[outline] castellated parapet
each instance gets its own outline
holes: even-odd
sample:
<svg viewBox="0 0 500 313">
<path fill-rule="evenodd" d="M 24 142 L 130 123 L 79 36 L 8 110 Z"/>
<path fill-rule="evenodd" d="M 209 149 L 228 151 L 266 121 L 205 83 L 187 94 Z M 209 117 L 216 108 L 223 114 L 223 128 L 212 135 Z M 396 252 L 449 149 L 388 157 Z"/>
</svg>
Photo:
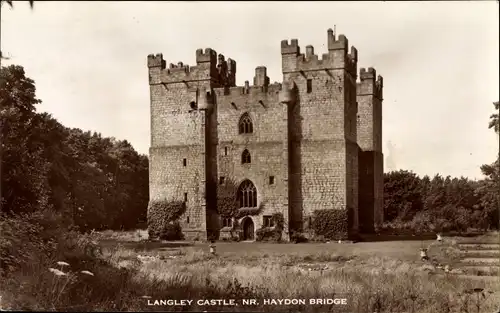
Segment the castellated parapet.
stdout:
<svg viewBox="0 0 500 313">
<path fill-rule="evenodd" d="M 302 71 L 339 69 L 344 69 L 356 78 L 358 55 L 357 49 L 352 45 L 350 54 L 348 53 L 349 47 L 348 39 L 344 35 L 340 35 L 337 40 L 331 29 L 327 31 L 328 36 L 327 40 L 328 52 L 321 55 L 321 60 L 314 52 L 314 47 L 310 45 L 306 46 L 306 54 L 301 54 L 301 50 L 297 39 L 292 39 L 289 43 L 287 39 L 281 42 L 281 53 L 283 57 L 283 63 L 282 65 L 283 73 Z"/>
<path fill-rule="evenodd" d="M 162 54 L 148 55 L 148 66 L 150 69 L 150 75 L 153 74 L 153 77 L 149 80 L 153 83 L 172 84 L 170 83 L 189 82 L 207 80 L 213 80 L 216 86 L 234 86 L 236 74 L 236 61 L 229 59 L 226 60 L 224 55 L 220 54 L 218 56 L 216 51 L 210 48 L 200 49 L 196 50 L 196 66 L 190 66 L 182 62 L 170 63 L 167 68 Z"/>
<path fill-rule="evenodd" d="M 357 94 L 360 95 L 372 95 L 381 100 L 383 100 L 383 77 L 379 75 L 377 77 L 375 68 L 371 67 L 367 69 L 363 68 L 360 69 L 360 82 L 358 83 Z"/>
<path fill-rule="evenodd" d="M 381 152 L 378 148 L 381 137 L 381 109 L 383 82 L 373 68 L 362 69 L 357 73 L 358 51 L 350 46 L 344 34 L 337 37 L 329 28 L 326 45 L 328 50 L 319 57 L 311 45 L 306 46 L 302 53 L 297 39 L 281 41 L 281 49 L 283 78 L 281 83 L 270 83 L 266 66 L 256 66 L 253 80 L 248 80 L 241 86 L 236 86 L 236 62 L 210 48 L 196 50 L 196 65 L 190 66 L 182 62 L 167 63 L 161 54 L 149 55 L 147 59 L 151 99 L 150 199 L 176 199 L 186 202 L 186 212 L 180 221 L 183 231 L 188 239 L 206 239 L 212 236 L 222 238 L 232 226 L 232 220 L 218 214 L 217 186 L 229 181 L 236 184 L 235 199 L 241 212 L 256 211 L 238 219 L 237 231 L 243 240 L 255 238 L 256 229 L 270 225 L 270 215 L 281 212 L 285 219 L 284 239 L 293 231 L 307 231 L 314 212 L 318 210 L 335 210 L 346 216 L 344 230 L 336 235 L 339 239 L 352 237 L 361 231 L 373 229 L 373 224 L 380 222 L 379 213 L 383 179 L 383 166 L 380 162 Z"/>
</svg>

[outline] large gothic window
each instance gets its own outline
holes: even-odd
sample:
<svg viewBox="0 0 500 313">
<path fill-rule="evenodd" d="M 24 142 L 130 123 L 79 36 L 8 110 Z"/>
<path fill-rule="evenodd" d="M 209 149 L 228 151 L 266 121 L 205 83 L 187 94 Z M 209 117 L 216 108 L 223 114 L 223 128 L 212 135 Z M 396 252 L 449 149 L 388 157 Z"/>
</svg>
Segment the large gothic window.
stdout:
<svg viewBox="0 0 500 313">
<path fill-rule="evenodd" d="M 253 124 L 251 119 L 248 113 L 244 113 L 241 117 L 238 124 L 239 128 L 239 133 L 242 134 L 253 133 Z"/>
<path fill-rule="evenodd" d="M 246 149 L 245 149 L 242 154 L 241 160 L 242 164 L 250 164 L 251 162 L 251 156 L 248 150 Z"/>
<path fill-rule="evenodd" d="M 257 191 L 253 183 L 249 180 L 244 180 L 241 184 L 238 189 L 237 197 L 239 202 L 240 208 L 253 208 L 257 207 Z"/>
</svg>

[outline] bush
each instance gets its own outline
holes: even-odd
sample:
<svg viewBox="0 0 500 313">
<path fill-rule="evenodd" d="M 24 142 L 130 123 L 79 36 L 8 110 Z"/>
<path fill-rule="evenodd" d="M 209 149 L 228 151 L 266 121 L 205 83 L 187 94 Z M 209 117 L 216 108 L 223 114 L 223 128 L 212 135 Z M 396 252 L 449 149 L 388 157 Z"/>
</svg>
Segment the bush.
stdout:
<svg viewBox="0 0 500 313">
<path fill-rule="evenodd" d="M 271 218 L 274 225 L 273 227 L 267 227 L 259 228 L 256 232 L 256 241 L 277 242 L 281 242 L 282 238 L 282 234 L 284 227 L 284 216 L 280 213 L 274 213 Z"/>
<path fill-rule="evenodd" d="M 298 232 L 292 232 L 290 236 L 290 241 L 297 243 L 301 243 L 308 242 L 308 240 L 302 233 Z"/>
<path fill-rule="evenodd" d="M 160 231 L 159 238 L 163 240 L 183 240 L 184 238 L 183 234 L 182 233 L 182 229 L 178 221 L 174 221 L 176 222 L 171 222 L 165 225 L 165 227 Z"/>
<path fill-rule="evenodd" d="M 170 222 L 175 222 L 185 213 L 186 209 L 185 203 L 180 201 L 156 200 L 150 202 L 148 209 L 148 231 L 150 239 L 154 239 L 158 238 L 163 234 L 172 234 L 177 231 L 181 232 L 180 226 L 177 222 L 177 226 L 169 226 Z M 179 230 L 175 229 L 179 228 Z"/>
<path fill-rule="evenodd" d="M 337 240 L 342 239 L 346 239 L 348 232 L 348 214 L 347 210 L 331 210 L 317 210 L 313 212 L 313 221 L 312 226 L 316 236 L 323 236 L 327 239 L 333 239 Z"/>
</svg>

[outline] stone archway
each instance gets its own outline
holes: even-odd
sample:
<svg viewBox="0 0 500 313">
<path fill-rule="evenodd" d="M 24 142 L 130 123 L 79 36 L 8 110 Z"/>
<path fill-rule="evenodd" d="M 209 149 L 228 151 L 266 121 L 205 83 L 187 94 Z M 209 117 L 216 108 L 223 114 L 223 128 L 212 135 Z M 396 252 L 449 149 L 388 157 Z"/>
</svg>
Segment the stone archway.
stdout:
<svg viewBox="0 0 500 313">
<path fill-rule="evenodd" d="M 253 220 L 249 217 L 246 217 L 243 221 L 242 225 L 243 235 L 243 240 L 254 240 L 255 238 L 255 228 Z"/>
</svg>

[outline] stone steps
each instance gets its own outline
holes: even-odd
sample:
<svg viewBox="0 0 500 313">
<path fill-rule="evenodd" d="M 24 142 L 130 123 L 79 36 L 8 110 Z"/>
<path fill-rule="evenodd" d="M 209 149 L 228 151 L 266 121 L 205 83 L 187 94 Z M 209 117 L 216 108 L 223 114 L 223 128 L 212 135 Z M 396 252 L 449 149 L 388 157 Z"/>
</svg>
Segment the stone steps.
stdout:
<svg viewBox="0 0 500 313">
<path fill-rule="evenodd" d="M 500 244 L 498 243 L 459 243 L 458 245 L 460 249 L 464 251 L 473 250 L 495 250 L 500 251 Z"/>
<path fill-rule="evenodd" d="M 500 250 L 487 249 L 481 250 L 482 249 L 478 249 L 476 250 L 471 250 L 461 251 L 463 257 L 466 258 L 495 258 L 500 259 Z"/>
<path fill-rule="evenodd" d="M 497 276 L 497 278 L 500 274 L 500 266 L 490 265 L 485 265 L 481 266 L 477 265 L 473 266 L 469 265 L 462 265 L 458 268 L 461 270 L 466 274 L 480 276 Z"/>
<path fill-rule="evenodd" d="M 467 258 L 463 258 L 461 262 L 462 264 L 473 265 L 500 265 L 500 259 L 498 258 L 480 258 L 465 257 Z"/>
<path fill-rule="evenodd" d="M 464 238 L 458 239 L 458 243 L 467 244 L 474 244 L 478 243 L 483 244 L 499 244 L 500 242 L 500 236 L 496 235 L 492 235 L 488 236 L 485 236 L 468 238 Z"/>
<path fill-rule="evenodd" d="M 460 250 L 462 258 L 458 266 L 464 273 L 465 275 L 488 276 L 496 276 L 500 275 L 500 245 L 498 236 L 483 236 L 485 237 L 471 239 L 467 238 L 461 240 L 457 243 Z"/>
</svg>

